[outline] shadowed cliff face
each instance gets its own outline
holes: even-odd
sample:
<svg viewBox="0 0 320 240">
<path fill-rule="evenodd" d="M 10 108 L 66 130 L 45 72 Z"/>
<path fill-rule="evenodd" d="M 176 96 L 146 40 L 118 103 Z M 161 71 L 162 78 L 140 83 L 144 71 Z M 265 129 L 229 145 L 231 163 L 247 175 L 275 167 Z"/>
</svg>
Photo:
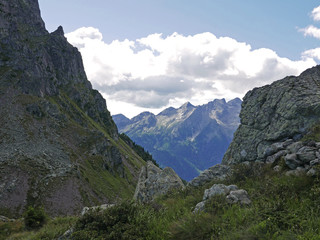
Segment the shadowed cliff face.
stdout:
<svg viewBox="0 0 320 240">
<path fill-rule="evenodd" d="M 93 89 L 85 74 L 81 56 L 77 49 L 70 45 L 64 36 L 62 26 L 50 35 L 46 30 L 42 21 L 37 0 L 0 0 L 0 147 L 0 214 L 21 214 L 27 205 L 44 205 L 47 211 L 52 215 L 74 213 L 84 205 L 95 205 L 99 203 L 112 202 L 119 198 L 133 195 L 140 168 L 144 163 L 123 141 L 119 139 L 117 129 L 107 109 L 105 101 L 99 92 Z"/>
<path fill-rule="evenodd" d="M 241 114 L 240 112 L 241 123 L 235 134 L 232 142 L 223 159 L 223 163 L 230 164 L 248 161 L 264 161 L 268 154 L 268 149 L 273 143 L 282 142 L 288 139 L 292 139 L 296 141 L 300 139 L 311 131 L 315 124 L 319 124 L 320 114 L 320 67 L 318 66 L 307 70 L 297 77 L 290 76 L 266 86 L 260 88 L 256 88 L 246 94 L 243 100 Z"/>
</svg>

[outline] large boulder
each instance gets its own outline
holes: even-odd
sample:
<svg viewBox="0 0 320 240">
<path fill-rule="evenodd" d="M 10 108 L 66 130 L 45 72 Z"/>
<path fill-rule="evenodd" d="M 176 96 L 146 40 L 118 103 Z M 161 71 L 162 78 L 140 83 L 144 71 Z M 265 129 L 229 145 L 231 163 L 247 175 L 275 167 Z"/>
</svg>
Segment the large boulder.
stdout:
<svg viewBox="0 0 320 240">
<path fill-rule="evenodd" d="M 234 204 L 235 203 L 239 203 L 243 205 L 247 205 L 251 204 L 251 200 L 249 198 L 247 191 L 242 189 L 238 189 L 240 190 L 235 190 L 230 192 L 228 196 L 226 198 L 228 203 Z"/>
<path fill-rule="evenodd" d="M 205 190 L 203 198 L 203 200 L 206 200 L 212 198 L 213 196 L 220 195 L 228 195 L 231 191 L 238 190 L 238 187 L 235 185 L 231 185 L 227 186 L 223 184 L 215 184 L 210 188 Z"/>
<path fill-rule="evenodd" d="M 241 123 L 234 135 L 234 138 L 227 151 L 223 159 L 222 163 L 227 164 L 239 163 L 245 161 L 265 161 L 267 157 L 287 147 L 282 144 L 274 144 L 284 142 L 288 139 L 292 139 L 293 141 L 297 141 L 312 130 L 313 127 L 319 122 L 320 114 L 320 65 L 307 70 L 297 77 L 291 76 L 262 87 L 253 89 L 247 93 L 243 100 L 241 114 L 240 112 Z M 304 162 L 312 160 L 314 154 L 309 151 L 306 151 L 298 155 L 298 159 Z M 300 146 L 291 146 L 294 148 Z"/>
<path fill-rule="evenodd" d="M 156 166 L 149 160 L 146 167 L 142 167 L 140 174 L 138 183 L 135 192 L 134 196 L 134 200 L 142 202 L 148 202 L 152 201 L 156 197 L 165 194 L 174 189 L 184 189 L 185 187 L 182 181 L 179 176 L 175 173 L 173 169 L 168 167 L 162 170 Z"/>
<path fill-rule="evenodd" d="M 222 184 L 215 184 L 210 188 L 205 190 L 202 201 L 198 203 L 195 207 L 193 211 L 193 213 L 197 213 L 201 212 L 205 210 L 205 207 L 208 201 L 209 200 L 215 196 L 222 195 L 220 196 L 225 196 L 225 198 L 226 202 L 230 204 L 234 204 L 238 203 L 242 205 L 247 205 L 251 204 L 251 201 L 246 190 L 240 189 L 235 185 L 229 185 L 229 186 Z"/>
</svg>

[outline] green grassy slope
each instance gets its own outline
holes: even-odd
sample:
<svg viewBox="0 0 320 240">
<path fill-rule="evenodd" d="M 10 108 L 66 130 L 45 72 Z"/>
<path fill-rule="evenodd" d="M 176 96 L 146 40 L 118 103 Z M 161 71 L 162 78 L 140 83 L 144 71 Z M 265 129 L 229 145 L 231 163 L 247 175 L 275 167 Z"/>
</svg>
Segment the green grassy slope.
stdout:
<svg viewBox="0 0 320 240">
<path fill-rule="evenodd" d="M 198 214 L 192 214 L 193 207 L 202 199 L 204 189 L 209 188 L 214 182 L 200 188 L 188 188 L 184 191 L 174 192 L 158 199 L 153 203 L 146 205 L 138 205 L 126 200 L 116 207 L 100 213 L 94 212 L 77 219 L 72 219 L 75 223 L 74 239 L 211 239 L 313 239 L 319 239 L 320 233 L 320 177 L 297 176 L 285 176 L 282 172 L 278 173 L 271 170 L 270 166 L 252 168 L 241 165 L 237 168 L 229 179 L 219 183 L 230 184 L 235 184 L 240 188 L 247 190 L 252 201 L 250 206 L 233 205 L 227 204 L 223 197 L 216 197 L 210 200 L 205 212 Z M 21 234 L 30 237 L 29 239 L 40 239 L 54 233 L 45 233 L 46 226 L 37 232 L 24 232 L 18 229 L 18 233 L 11 235 L 13 239 L 20 239 Z M 60 227 L 56 227 L 56 237 L 60 234 Z M 68 224 L 57 224 L 66 228 Z M 52 224 L 51 220 L 48 224 Z"/>
</svg>

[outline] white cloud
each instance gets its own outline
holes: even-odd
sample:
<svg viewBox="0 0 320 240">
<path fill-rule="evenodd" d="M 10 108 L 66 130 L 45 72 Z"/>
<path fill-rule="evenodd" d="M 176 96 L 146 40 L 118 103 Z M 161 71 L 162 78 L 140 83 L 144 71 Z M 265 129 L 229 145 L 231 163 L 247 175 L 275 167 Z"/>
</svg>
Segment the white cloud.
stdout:
<svg viewBox="0 0 320 240">
<path fill-rule="evenodd" d="M 310 36 L 315 38 L 320 39 L 320 29 L 317 27 L 312 25 L 308 25 L 310 26 L 300 29 L 299 30 L 299 31 L 304 33 L 304 36 Z M 315 8 L 314 8 L 311 13 L 311 16 L 314 21 L 320 21 L 320 6 L 319 6 Z"/>
<path fill-rule="evenodd" d="M 297 75 L 307 68 L 316 64 L 310 54 L 305 54 L 301 60 L 295 61 L 279 57 L 273 50 L 262 48 L 253 50 L 249 44 L 226 37 L 218 38 L 211 33 L 203 33 L 190 36 L 184 36 L 177 33 L 167 36 L 160 34 L 152 34 L 146 37 L 132 41 L 127 40 L 108 43 L 104 42 L 102 35 L 97 28 L 81 28 L 66 35 L 68 41 L 79 49 L 82 54 L 86 71 L 89 79 L 95 87 L 107 97 L 108 107 L 112 114 L 122 112 L 130 117 L 144 109 L 159 110 L 169 106 L 178 106 L 189 100 L 195 105 L 206 103 L 216 98 L 223 98 L 230 99 L 236 97 L 242 97 L 246 92 L 254 87 L 265 85 L 289 75 Z"/>
<path fill-rule="evenodd" d="M 312 17 L 314 21 L 320 21 L 320 6 L 319 6 L 315 8 L 314 8 L 311 14 Z"/>
<path fill-rule="evenodd" d="M 304 56 L 307 58 L 312 58 L 320 60 L 320 48 L 314 48 L 316 49 L 311 49 L 304 52 L 303 55 Z"/>
<path fill-rule="evenodd" d="M 309 36 L 314 37 L 320 39 L 320 29 L 312 25 L 309 26 L 305 28 L 299 30 L 304 33 L 304 36 Z"/>
</svg>

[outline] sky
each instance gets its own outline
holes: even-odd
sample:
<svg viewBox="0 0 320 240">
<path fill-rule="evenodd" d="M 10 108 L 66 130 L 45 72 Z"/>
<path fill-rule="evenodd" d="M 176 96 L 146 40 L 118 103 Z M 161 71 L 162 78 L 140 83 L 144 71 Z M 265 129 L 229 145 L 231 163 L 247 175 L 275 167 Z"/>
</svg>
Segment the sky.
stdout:
<svg viewBox="0 0 320 240">
<path fill-rule="evenodd" d="M 298 75 L 306 69 L 320 63 L 320 4 L 318 0 L 270 0 L 266 1 L 248 0 L 158 0 L 39 0 L 41 13 L 49 32 L 54 31 L 59 25 L 63 26 L 66 37 L 71 44 L 78 48 L 82 55 L 87 76 L 95 89 L 99 90 L 107 101 L 107 106 L 111 114 L 123 114 L 130 118 L 144 111 L 158 113 L 169 106 L 178 107 L 188 101 L 195 105 L 202 105 L 217 98 L 230 100 L 236 97 L 243 98 L 246 92 L 256 87 L 265 85 L 289 75 Z"/>
</svg>

